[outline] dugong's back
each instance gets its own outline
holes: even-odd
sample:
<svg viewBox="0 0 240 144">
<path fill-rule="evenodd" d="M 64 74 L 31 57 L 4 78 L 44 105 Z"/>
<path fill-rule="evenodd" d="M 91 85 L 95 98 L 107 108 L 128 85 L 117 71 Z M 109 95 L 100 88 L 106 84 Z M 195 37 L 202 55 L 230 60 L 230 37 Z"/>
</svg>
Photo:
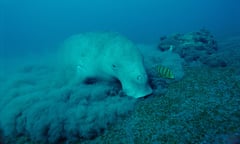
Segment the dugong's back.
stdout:
<svg viewBox="0 0 240 144">
<path fill-rule="evenodd" d="M 140 51 L 136 50 L 134 44 L 130 41 L 117 33 L 104 32 L 100 33 L 92 33 L 88 32 L 90 33 L 86 33 L 75 35 L 74 35 L 64 41 L 61 52 L 63 55 L 62 54 L 63 61 L 65 64 L 78 65 L 78 63 L 84 62 L 88 62 L 94 60 L 95 62 L 100 61 L 105 57 L 112 57 L 121 59 L 123 56 L 128 59 L 128 57 L 131 57 L 131 59 L 134 59 L 134 55 L 130 54 L 133 50 L 137 53 L 136 58 L 139 59 Z"/>
</svg>

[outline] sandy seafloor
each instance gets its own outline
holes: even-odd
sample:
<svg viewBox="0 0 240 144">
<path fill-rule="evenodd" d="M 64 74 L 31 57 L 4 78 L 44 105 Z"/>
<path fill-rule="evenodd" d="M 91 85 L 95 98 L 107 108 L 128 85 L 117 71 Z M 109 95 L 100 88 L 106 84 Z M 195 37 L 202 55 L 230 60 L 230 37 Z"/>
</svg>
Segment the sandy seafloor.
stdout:
<svg viewBox="0 0 240 144">
<path fill-rule="evenodd" d="M 224 48 L 223 58 L 227 59 L 229 66 L 222 68 L 213 68 L 205 66 L 199 67 L 184 67 L 185 74 L 182 80 L 172 83 L 168 85 L 166 94 L 155 95 L 145 99 L 140 99 L 136 102 L 134 110 L 126 116 L 120 118 L 114 123 L 109 126 L 104 132 L 94 139 L 90 140 L 79 140 L 73 143 L 85 144 L 83 143 L 101 144 L 102 143 L 117 144 L 158 144 L 167 143 L 171 144 L 176 143 L 182 143 L 223 144 L 236 144 L 240 143 L 240 37 L 226 39 L 225 41 L 219 42 L 219 46 Z M 7 143 L 28 144 L 37 143 L 35 142 L 31 142 L 27 136 L 20 136 L 15 138 L 10 138 Z M 5 83 L 2 80 L 1 85 Z"/>
</svg>

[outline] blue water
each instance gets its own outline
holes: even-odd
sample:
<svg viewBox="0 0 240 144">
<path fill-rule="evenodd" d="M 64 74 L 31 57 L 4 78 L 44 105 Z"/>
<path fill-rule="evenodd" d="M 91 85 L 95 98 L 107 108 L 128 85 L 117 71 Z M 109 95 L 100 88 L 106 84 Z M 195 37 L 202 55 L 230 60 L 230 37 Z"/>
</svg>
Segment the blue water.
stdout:
<svg viewBox="0 0 240 144">
<path fill-rule="evenodd" d="M 113 31 L 120 32 L 136 42 L 147 43 L 158 42 L 160 36 L 180 32 L 187 32 L 202 28 L 203 27 L 209 29 L 217 36 L 230 35 L 235 34 L 240 32 L 240 21 L 239 17 L 240 13 L 240 2 L 237 0 L 225 1 L 227 0 L 187 0 L 183 1 L 169 0 L 119 0 L 115 1 L 109 0 L 54 0 L 36 0 L 38 1 L 26 0 L 19 1 L 17 0 L 0 0 L 1 18 L 0 17 L 1 38 L 1 49 L 4 49 L 5 53 L 22 52 L 26 50 L 37 51 L 45 50 L 56 45 L 60 41 L 70 35 L 77 33 L 89 31 Z"/>
</svg>

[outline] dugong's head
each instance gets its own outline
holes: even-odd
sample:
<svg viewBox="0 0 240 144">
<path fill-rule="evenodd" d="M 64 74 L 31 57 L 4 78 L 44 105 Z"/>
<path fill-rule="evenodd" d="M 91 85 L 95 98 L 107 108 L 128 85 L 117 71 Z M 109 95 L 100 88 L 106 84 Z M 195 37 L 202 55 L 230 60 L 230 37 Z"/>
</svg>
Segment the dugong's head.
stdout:
<svg viewBox="0 0 240 144">
<path fill-rule="evenodd" d="M 129 67 L 122 68 L 126 70 L 122 70 L 122 74 L 119 75 L 118 78 L 120 80 L 122 87 L 123 90 L 126 95 L 131 96 L 135 98 L 143 97 L 148 95 L 152 93 L 152 89 L 148 83 L 148 77 L 145 71 L 144 67 L 140 67 L 133 64 L 134 65 L 129 65 Z"/>
<path fill-rule="evenodd" d="M 134 53 L 125 54 L 120 57 L 116 56 L 116 57 L 113 56 L 112 63 L 108 65 L 110 65 L 110 73 L 121 82 L 122 88 L 124 93 L 129 96 L 136 98 L 143 97 L 151 94 L 152 93 L 152 89 L 149 84 L 148 81 L 148 77 L 144 67 L 142 55 L 137 51 L 135 49 Z M 114 60 L 113 59 L 116 59 L 116 61 Z"/>
<path fill-rule="evenodd" d="M 98 52 L 101 54 L 101 58 L 99 66 L 102 71 L 108 75 L 112 76 L 118 79 L 121 83 L 123 91 L 126 95 L 136 98 L 143 97 L 148 95 L 152 93 L 152 90 L 148 83 L 148 76 L 147 76 L 143 62 L 143 56 L 142 54 L 134 43 L 124 37 L 117 34 L 112 34 L 108 40 L 108 42 L 103 45 L 101 45 L 101 51 Z"/>
<path fill-rule="evenodd" d="M 114 70 L 116 75 L 115 76 L 121 83 L 123 91 L 126 95 L 136 98 L 143 97 L 148 95 L 152 93 L 152 90 L 149 84 L 148 83 L 148 77 L 143 66 L 135 63 L 131 63 L 133 64 L 125 65 L 112 65 L 113 69 Z"/>
</svg>

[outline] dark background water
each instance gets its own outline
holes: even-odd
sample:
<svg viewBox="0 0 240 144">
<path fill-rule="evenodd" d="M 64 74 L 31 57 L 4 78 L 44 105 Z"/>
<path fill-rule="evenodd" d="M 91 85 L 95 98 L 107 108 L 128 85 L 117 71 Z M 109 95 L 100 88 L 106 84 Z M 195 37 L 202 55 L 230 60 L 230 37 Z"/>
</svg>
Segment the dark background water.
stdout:
<svg viewBox="0 0 240 144">
<path fill-rule="evenodd" d="M 1 57 L 6 56 L 25 55 L 34 52 L 40 52 L 55 48 L 57 44 L 68 36 L 76 33 L 92 31 L 113 31 L 120 32 L 136 42 L 147 43 L 153 43 L 157 42 L 160 36 L 173 33 L 195 31 L 201 28 L 208 28 L 215 36 L 219 37 L 229 35 L 234 35 L 240 33 L 240 1 L 236 0 L 164 0 L 89 0 L 0 0 L 0 9 L 1 13 L 0 24 L 0 28 Z"/>
</svg>

